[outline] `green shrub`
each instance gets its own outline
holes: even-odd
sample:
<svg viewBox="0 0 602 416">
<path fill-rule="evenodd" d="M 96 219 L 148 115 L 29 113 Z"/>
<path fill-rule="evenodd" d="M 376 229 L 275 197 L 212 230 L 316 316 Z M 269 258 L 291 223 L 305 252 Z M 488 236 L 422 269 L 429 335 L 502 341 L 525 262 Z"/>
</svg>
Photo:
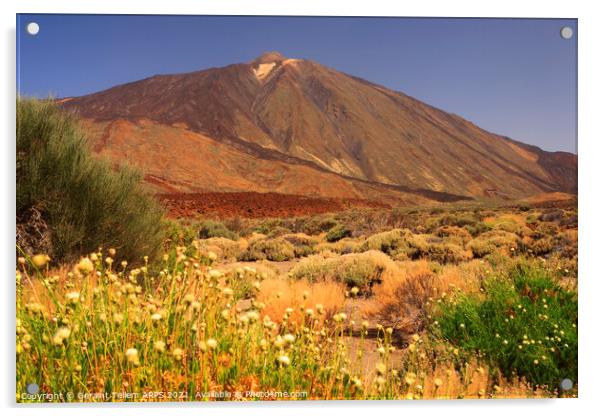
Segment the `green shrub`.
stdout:
<svg viewBox="0 0 602 416">
<path fill-rule="evenodd" d="M 39 212 L 47 227 L 51 243 L 47 253 L 56 261 L 69 260 L 96 250 L 99 246 L 116 248 L 119 257 L 134 260 L 140 259 L 145 255 L 153 255 L 161 244 L 161 223 L 162 211 L 157 203 L 140 185 L 141 175 L 126 167 L 115 169 L 107 162 L 93 156 L 84 133 L 74 116 L 61 110 L 51 100 L 17 99 L 16 176 L 16 209 L 18 228 L 28 221 L 31 212 Z"/>
<path fill-rule="evenodd" d="M 238 240 L 239 236 L 235 233 L 227 228 L 222 222 L 211 220 L 204 220 L 200 225 L 198 235 L 199 233 L 199 238 L 204 239 L 216 237 L 221 237 L 226 238 L 232 240 Z"/>
<path fill-rule="evenodd" d="M 164 243 L 167 246 L 174 246 L 172 247 L 190 245 L 196 238 L 194 227 L 183 224 L 180 220 L 164 219 L 163 222 L 164 234 L 165 238 Z"/>
<path fill-rule="evenodd" d="M 500 273 L 484 281 L 484 293 L 479 295 L 457 293 L 454 298 L 440 303 L 435 312 L 435 318 L 439 324 L 433 326 L 434 333 L 467 351 L 481 353 L 495 366 L 499 367 L 507 378 L 517 375 L 525 378 L 532 383 L 553 388 L 564 378 L 577 379 L 577 295 L 566 290 L 553 281 L 544 269 L 527 263 L 519 263 L 510 270 L 508 277 Z"/>
<path fill-rule="evenodd" d="M 164 251 L 173 262 L 177 256 L 178 247 L 187 247 L 185 251 L 185 255 L 193 255 L 194 251 L 191 245 L 195 240 L 196 236 L 196 229 L 179 220 L 165 219 L 163 221 L 163 235 L 164 233 L 163 248 Z M 153 266 L 157 266 L 157 264 L 153 264 Z"/>
<path fill-rule="evenodd" d="M 408 258 L 416 260 L 422 258 L 426 257 L 428 253 L 428 249 L 429 245 L 436 241 L 437 242 L 443 241 L 441 239 L 433 240 L 431 235 L 425 234 L 412 234 L 407 237 L 406 243 L 407 247 L 403 251 L 407 256 Z"/>
<path fill-rule="evenodd" d="M 274 229 L 278 228 L 282 228 L 284 225 L 282 219 L 274 218 L 270 218 L 261 221 L 261 223 L 256 226 L 253 231 L 258 233 L 267 235 L 271 233 Z"/>
<path fill-rule="evenodd" d="M 247 249 L 247 250 L 240 255 L 239 260 L 246 261 L 268 260 L 273 261 L 285 261 L 293 259 L 295 256 L 294 246 L 289 242 L 281 238 L 273 239 L 262 238 L 252 242 Z"/>
<path fill-rule="evenodd" d="M 330 229 L 326 235 L 326 240 L 329 242 L 335 242 L 342 239 L 346 237 L 350 237 L 352 234 L 351 230 L 350 230 L 346 227 L 343 225 L 339 224 Z"/>
</svg>

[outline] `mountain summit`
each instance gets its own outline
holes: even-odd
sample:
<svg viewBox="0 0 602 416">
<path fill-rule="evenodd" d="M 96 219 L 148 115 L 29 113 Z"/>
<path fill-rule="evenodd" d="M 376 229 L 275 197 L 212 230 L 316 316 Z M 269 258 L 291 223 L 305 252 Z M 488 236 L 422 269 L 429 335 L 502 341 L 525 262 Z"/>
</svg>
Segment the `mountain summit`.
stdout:
<svg viewBox="0 0 602 416">
<path fill-rule="evenodd" d="M 271 63 L 280 62 L 286 60 L 287 58 L 278 52 L 274 51 L 270 51 L 272 52 L 266 52 L 262 54 L 258 57 L 253 60 L 252 63 L 259 64 Z"/>
<path fill-rule="evenodd" d="M 416 197 L 444 200 L 492 196 L 519 198 L 552 191 L 576 192 L 577 156 L 566 152 L 550 152 L 488 132 L 461 117 L 447 113 L 409 96 L 308 60 L 286 58 L 278 52 L 267 52 L 252 61 L 183 74 L 161 75 L 114 87 L 104 91 L 63 101 L 62 105 L 86 119 L 95 133 L 95 149 L 117 160 L 126 159 L 142 168 L 159 189 L 189 192 L 201 190 L 220 191 L 254 190 L 310 195 L 414 201 Z"/>
</svg>

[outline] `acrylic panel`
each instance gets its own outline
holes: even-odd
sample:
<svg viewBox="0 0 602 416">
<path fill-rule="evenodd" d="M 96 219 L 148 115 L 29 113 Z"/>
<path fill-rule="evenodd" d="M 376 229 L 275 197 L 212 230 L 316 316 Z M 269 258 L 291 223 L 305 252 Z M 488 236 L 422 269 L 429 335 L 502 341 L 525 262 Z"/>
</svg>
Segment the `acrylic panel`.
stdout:
<svg viewBox="0 0 602 416">
<path fill-rule="evenodd" d="M 22 403 L 157 401 L 555 398 L 577 396 L 577 19 L 562 19 L 22 14 L 17 15 L 16 254 L 16 398 Z"/>
</svg>

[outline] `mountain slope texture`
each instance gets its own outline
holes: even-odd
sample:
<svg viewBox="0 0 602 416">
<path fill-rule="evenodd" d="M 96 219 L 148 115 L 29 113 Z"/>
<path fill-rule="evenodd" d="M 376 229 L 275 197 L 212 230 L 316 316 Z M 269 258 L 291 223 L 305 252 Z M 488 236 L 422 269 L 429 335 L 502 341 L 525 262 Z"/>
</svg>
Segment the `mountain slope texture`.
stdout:
<svg viewBox="0 0 602 416">
<path fill-rule="evenodd" d="M 271 51 L 250 62 L 184 74 L 155 76 L 89 95 L 61 100 L 61 105 L 79 114 L 92 132 L 95 150 L 112 158 L 118 163 L 127 162 L 142 168 L 149 182 L 162 192 L 244 191 L 271 192 L 341 198 L 358 198 L 413 203 L 435 200 L 443 201 L 484 197 L 521 198 L 547 192 L 577 193 L 577 156 L 571 153 L 551 152 L 488 132 L 458 116 L 447 113 L 406 95 L 307 60 L 287 58 Z"/>
</svg>

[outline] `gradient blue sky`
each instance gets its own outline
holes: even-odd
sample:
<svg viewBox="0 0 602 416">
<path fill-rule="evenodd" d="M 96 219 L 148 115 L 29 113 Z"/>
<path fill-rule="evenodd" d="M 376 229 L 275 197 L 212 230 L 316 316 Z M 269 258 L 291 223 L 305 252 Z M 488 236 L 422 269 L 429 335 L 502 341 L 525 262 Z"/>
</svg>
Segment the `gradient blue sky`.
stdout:
<svg viewBox="0 0 602 416">
<path fill-rule="evenodd" d="M 487 130 L 550 150 L 576 151 L 577 93 L 577 21 L 573 19 L 478 19 L 293 17 L 38 15 L 17 15 L 17 90 L 22 95 L 66 97 L 86 94 L 157 74 L 186 72 L 251 60 L 265 51 L 276 50 L 289 57 L 311 59 L 339 70 L 408 94 L 437 107 L 464 117 Z M 573 28 L 575 35 L 571 40 L 562 39 L 558 33 L 565 24 Z M 38 36 L 29 36 L 24 29 L 31 20 L 40 24 Z"/>
</svg>

